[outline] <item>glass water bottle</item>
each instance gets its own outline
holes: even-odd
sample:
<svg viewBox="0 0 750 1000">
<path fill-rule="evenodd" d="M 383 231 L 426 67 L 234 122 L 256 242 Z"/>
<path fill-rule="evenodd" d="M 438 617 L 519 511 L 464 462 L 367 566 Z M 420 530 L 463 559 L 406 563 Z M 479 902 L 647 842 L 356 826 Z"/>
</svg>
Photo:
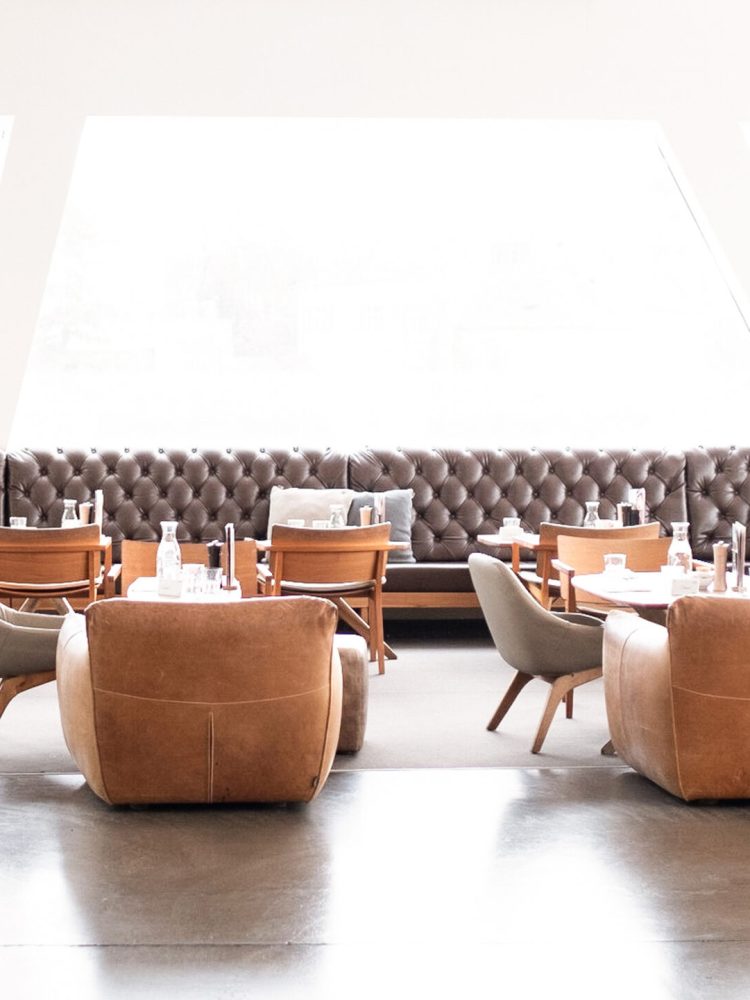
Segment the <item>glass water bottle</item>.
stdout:
<svg viewBox="0 0 750 1000">
<path fill-rule="evenodd" d="M 686 573 L 692 572 L 692 554 L 688 538 L 689 522 L 672 522 L 673 536 L 668 552 L 668 565 L 676 568 L 680 568 Z"/>
<path fill-rule="evenodd" d="M 330 506 L 329 528 L 342 528 L 346 526 L 346 519 L 344 513 L 344 509 L 343 505 L 337 504 L 334 504 Z"/>
<path fill-rule="evenodd" d="M 181 554 L 176 535 L 177 521 L 161 521 L 162 538 L 157 549 L 157 591 L 160 596 L 166 596 L 179 597 L 181 593 Z"/>
<path fill-rule="evenodd" d="M 583 526 L 587 528 L 596 528 L 599 520 L 599 501 L 585 501 L 586 511 Z"/>
<path fill-rule="evenodd" d="M 76 499 L 65 499 L 61 522 L 61 527 L 64 528 L 78 527 L 80 524 L 76 508 Z"/>
</svg>

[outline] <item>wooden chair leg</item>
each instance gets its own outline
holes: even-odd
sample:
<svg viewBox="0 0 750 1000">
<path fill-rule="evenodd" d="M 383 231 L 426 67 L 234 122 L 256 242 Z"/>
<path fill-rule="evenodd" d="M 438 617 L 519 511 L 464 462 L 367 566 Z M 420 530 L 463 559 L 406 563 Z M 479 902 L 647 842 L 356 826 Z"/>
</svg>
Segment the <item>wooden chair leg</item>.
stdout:
<svg viewBox="0 0 750 1000">
<path fill-rule="evenodd" d="M 55 680 L 56 674 L 54 670 L 10 677 L 0 678 L 0 717 L 2 716 L 7 706 L 14 697 L 23 691 L 48 682 Z"/>
<path fill-rule="evenodd" d="M 533 678 L 533 675 L 526 674 L 518 671 L 512 681 L 486 728 L 490 731 L 496 730 L 499 724 L 507 713 L 521 691 Z"/>
<path fill-rule="evenodd" d="M 333 598 L 334 602 L 338 607 L 340 619 L 349 625 L 368 642 L 368 647 L 370 640 L 370 627 L 356 611 L 343 598 Z M 397 656 L 394 650 L 383 640 L 383 649 L 385 658 L 392 660 L 396 660 Z M 374 655 L 371 659 L 375 659 Z"/>
<path fill-rule="evenodd" d="M 572 688 L 565 697 L 565 714 L 567 719 L 571 719 L 573 716 L 573 705 L 574 693 Z"/>
<path fill-rule="evenodd" d="M 576 673 L 556 677 L 548 676 L 542 678 L 552 685 L 549 696 L 531 751 L 533 754 L 539 753 L 557 708 L 562 699 L 574 688 L 602 676 L 602 668 L 598 667 Z"/>
</svg>

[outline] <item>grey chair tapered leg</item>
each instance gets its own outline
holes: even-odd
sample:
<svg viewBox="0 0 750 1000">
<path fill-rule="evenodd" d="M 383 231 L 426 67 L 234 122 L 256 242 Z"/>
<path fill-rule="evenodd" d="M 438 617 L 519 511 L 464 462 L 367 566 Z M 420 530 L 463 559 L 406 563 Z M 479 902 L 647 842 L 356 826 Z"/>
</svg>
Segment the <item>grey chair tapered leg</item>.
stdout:
<svg viewBox="0 0 750 1000">
<path fill-rule="evenodd" d="M 15 696 L 36 686 L 55 680 L 56 674 L 55 670 L 41 672 L 10 677 L 0 678 L 0 717 L 2 717 L 6 707 Z"/>
<path fill-rule="evenodd" d="M 514 677 L 503 698 L 486 728 L 490 731 L 495 731 L 523 688 L 533 679 L 533 675 L 523 673 L 519 671 Z"/>
<path fill-rule="evenodd" d="M 531 751 L 533 754 L 539 753 L 557 708 L 561 701 L 576 687 L 602 676 L 602 668 L 598 667 L 585 671 L 556 677 L 546 676 L 542 678 L 551 684 L 551 689 Z"/>
</svg>

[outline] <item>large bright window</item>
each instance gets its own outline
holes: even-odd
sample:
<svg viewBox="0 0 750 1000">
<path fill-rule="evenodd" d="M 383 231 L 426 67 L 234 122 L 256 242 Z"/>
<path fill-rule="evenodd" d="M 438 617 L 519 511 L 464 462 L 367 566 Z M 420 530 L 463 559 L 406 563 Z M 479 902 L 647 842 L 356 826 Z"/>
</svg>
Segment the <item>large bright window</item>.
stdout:
<svg viewBox="0 0 750 1000">
<path fill-rule="evenodd" d="M 644 123 L 519 123 L 489 120 L 91 118 L 85 126 L 13 432 L 13 443 L 186 444 L 312 443 L 348 447 L 366 444 L 662 444 L 731 443 L 744 425 L 740 399 L 729 390 L 721 407 L 706 402 L 712 379 L 731 387 L 725 364 L 748 371 L 750 343 L 747 325 L 670 169 L 657 127 Z"/>
<path fill-rule="evenodd" d="M 2 177 L 3 169 L 9 143 L 13 117 L 0 115 L 0 180 Z"/>
</svg>

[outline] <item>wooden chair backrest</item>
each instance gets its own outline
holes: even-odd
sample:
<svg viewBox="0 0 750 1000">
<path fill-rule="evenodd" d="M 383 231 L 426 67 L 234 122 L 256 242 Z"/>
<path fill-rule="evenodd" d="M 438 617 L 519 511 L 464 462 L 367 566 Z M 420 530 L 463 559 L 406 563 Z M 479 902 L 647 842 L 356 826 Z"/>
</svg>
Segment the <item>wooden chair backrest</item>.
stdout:
<svg viewBox="0 0 750 1000">
<path fill-rule="evenodd" d="M 542 522 L 539 529 L 540 547 L 537 557 L 537 574 L 543 578 L 558 579 L 557 571 L 551 566 L 551 561 L 559 555 L 558 540 L 561 535 L 572 537 L 583 537 L 591 539 L 641 539 L 658 538 L 661 526 L 657 520 L 646 524 L 624 527 L 600 528 L 588 528 L 549 522 Z M 607 551 L 623 551 L 611 548 Z"/>
<path fill-rule="evenodd" d="M 153 541 L 125 540 L 121 543 L 121 586 L 124 597 L 130 585 L 139 577 L 154 577 L 156 573 L 156 562 L 158 543 Z M 235 543 L 235 575 L 241 586 L 243 598 L 257 595 L 257 548 L 254 540 L 242 540 Z M 182 564 L 195 563 L 208 565 L 208 550 L 205 543 L 180 543 Z M 226 572 L 226 545 L 222 549 L 222 566 Z"/>
<path fill-rule="evenodd" d="M 270 569 L 275 582 L 344 584 L 352 582 L 376 581 L 384 578 L 390 532 L 390 523 L 379 525 L 338 529 L 324 529 L 296 528 L 278 524 L 273 526 L 269 554 Z"/>
<path fill-rule="evenodd" d="M 565 534 L 558 537 L 558 556 L 560 561 L 572 567 L 577 575 L 599 573 L 604 570 L 604 555 L 608 553 L 623 553 L 626 557 L 626 568 L 635 571 L 655 571 L 667 562 L 667 554 L 672 538 L 649 538 L 618 537 L 606 539 L 581 536 L 573 536 Z"/>
<path fill-rule="evenodd" d="M 102 565 L 101 532 L 97 524 L 72 528 L 22 529 L 0 527 L 0 589 L 4 585 L 21 588 L 25 585 L 57 587 L 62 588 L 69 584 L 79 584 L 78 590 L 88 585 L 90 592 L 95 592 Z"/>
</svg>

